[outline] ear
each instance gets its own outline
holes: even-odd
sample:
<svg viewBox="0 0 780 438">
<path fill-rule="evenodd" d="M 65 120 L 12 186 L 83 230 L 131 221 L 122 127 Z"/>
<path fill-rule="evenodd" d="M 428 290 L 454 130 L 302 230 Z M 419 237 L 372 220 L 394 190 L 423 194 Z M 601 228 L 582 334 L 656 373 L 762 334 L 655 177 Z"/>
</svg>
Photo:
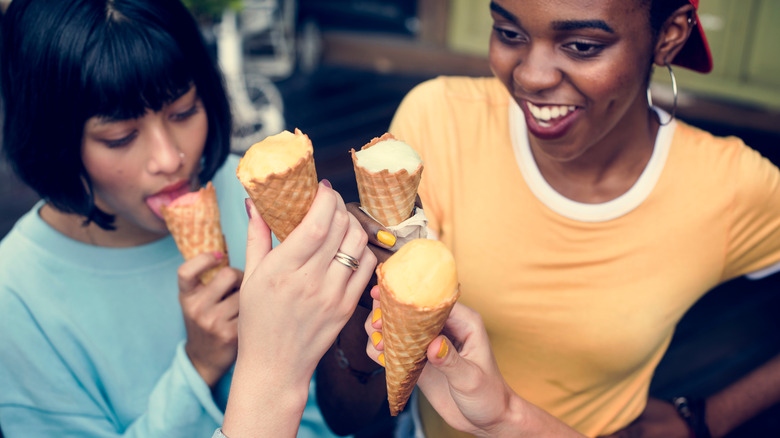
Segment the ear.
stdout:
<svg viewBox="0 0 780 438">
<path fill-rule="evenodd" d="M 657 65 L 663 66 L 672 61 L 686 43 L 695 25 L 695 9 L 691 4 L 687 4 L 674 11 L 671 15 L 664 23 L 660 29 L 654 52 L 653 62 Z"/>
</svg>

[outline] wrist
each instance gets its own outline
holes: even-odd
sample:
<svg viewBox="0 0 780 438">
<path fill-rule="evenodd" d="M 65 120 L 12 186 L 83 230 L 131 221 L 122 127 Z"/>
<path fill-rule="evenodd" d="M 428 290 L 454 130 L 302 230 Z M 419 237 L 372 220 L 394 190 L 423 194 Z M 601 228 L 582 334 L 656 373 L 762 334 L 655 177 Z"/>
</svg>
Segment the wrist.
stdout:
<svg viewBox="0 0 780 438">
<path fill-rule="evenodd" d="M 690 398 L 681 396 L 672 398 L 672 403 L 680 416 L 684 420 L 688 427 L 690 438 L 713 438 L 706 422 L 706 401 L 702 398 Z"/>
</svg>

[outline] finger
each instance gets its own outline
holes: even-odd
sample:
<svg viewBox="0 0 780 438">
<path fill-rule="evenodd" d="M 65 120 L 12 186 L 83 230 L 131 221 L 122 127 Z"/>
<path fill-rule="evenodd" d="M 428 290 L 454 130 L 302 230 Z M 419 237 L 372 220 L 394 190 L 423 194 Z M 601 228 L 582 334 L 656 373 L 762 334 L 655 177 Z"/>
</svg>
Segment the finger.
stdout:
<svg viewBox="0 0 780 438">
<path fill-rule="evenodd" d="M 353 308 L 361 298 L 368 282 L 370 279 L 376 265 L 376 258 L 372 252 L 367 247 L 363 247 L 363 253 L 360 259 L 360 265 L 358 270 L 354 272 L 348 280 L 345 295 L 349 301 L 350 304 Z"/>
<path fill-rule="evenodd" d="M 336 247 L 336 255 L 341 254 L 351 257 L 358 261 L 357 269 L 354 269 L 339 259 L 335 258 L 331 258 L 327 281 L 334 281 L 338 284 L 346 286 L 347 282 L 358 273 L 363 274 L 367 271 L 370 278 L 370 266 L 362 266 L 361 260 L 366 249 L 367 239 L 366 234 L 359 225 L 356 218 L 345 211 L 342 213 L 346 216 L 348 226 L 342 239 Z M 324 253 L 325 257 L 331 254 Z M 360 274 L 359 279 L 365 276 Z"/>
<path fill-rule="evenodd" d="M 244 279 L 249 278 L 256 268 L 272 249 L 272 239 L 270 229 L 260 215 L 252 200 L 246 197 L 245 204 L 249 221 L 247 233 L 247 241 Z"/>
<path fill-rule="evenodd" d="M 326 241 L 331 233 L 331 229 L 338 210 L 338 199 L 335 191 L 320 183 L 315 197 L 309 210 L 300 223 L 277 248 L 280 252 L 285 253 L 288 268 L 293 270 L 297 269 L 307 263 Z M 344 231 L 348 221 L 344 217 Z M 331 257 L 335 254 L 335 250 L 331 253 Z"/>
<path fill-rule="evenodd" d="M 360 204 L 356 203 L 350 203 L 346 205 L 347 210 L 354 215 L 368 236 L 369 242 L 382 248 L 387 249 L 391 248 L 395 244 L 396 240 L 395 235 L 381 224 L 373 219 L 360 209 Z"/>
<path fill-rule="evenodd" d="M 462 358 L 457 350 L 445 336 L 440 335 L 428 346 L 427 357 L 430 364 L 445 376 L 451 387 L 457 391 L 472 387 L 474 383 L 479 380 L 480 369 L 473 363 Z"/>
<path fill-rule="evenodd" d="M 222 252 L 216 252 L 212 253 L 206 253 L 200 254 L 185 262 L 177 269 L 178 285 L 180 292 L 185 293 L 191 292 L 196 288 L 201 285 L 199 275 L 214 267 L 218 266 L 224 255 Z"/>
</svg>

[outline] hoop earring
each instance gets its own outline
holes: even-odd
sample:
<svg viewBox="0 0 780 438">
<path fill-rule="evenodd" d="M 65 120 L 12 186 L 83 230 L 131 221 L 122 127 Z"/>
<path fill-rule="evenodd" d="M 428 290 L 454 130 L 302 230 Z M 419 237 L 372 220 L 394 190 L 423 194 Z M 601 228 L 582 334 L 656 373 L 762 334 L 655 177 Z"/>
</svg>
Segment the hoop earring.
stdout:
<svg viewBox="0 0 780 438">
<path fill-rule="evenodd" d="M 666 122 L 661 122 L 659 116 L 659 122 L 661 126 L 667 125 L 675 118 L 678 100 L 678 91 L 676 79 L 672 68 L 670 64 L 666 61 L 665 65 L 670 75 L 672 84 L 673 98 L 673 106 L 670 117 Z M 647 98 L 650 109 L 653 105 L 651 89 L 650 85 L 648 83 L 647 94 Z"/>
</svg>

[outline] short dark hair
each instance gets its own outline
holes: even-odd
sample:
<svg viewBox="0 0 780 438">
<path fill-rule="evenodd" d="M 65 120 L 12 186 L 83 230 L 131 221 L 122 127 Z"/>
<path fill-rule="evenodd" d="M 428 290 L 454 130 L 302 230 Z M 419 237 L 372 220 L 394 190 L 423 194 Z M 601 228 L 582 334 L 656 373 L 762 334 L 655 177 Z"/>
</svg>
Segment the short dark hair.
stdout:
<svg viewBox="0 0 780 438">
<path fill-rule="evenodd" d="M 228 156 L 230 148 L 231 115 L 222 77 L 189 11 L 177 0 L 13 0 L 3 20 L 1 90 L 5 107 L 2 146 L 7 157 L 18 176 L 44 199 L 61 211 L 78 214 L 106 229 L 111 229 L 114 217 L 95 207 L 92 184 L 81 160 L 81 146 L 85 122 L 94 115 L 122 119 L 139 117 L 148 109 L 156 111 L 194 85 L 205 107 L 208 121 L 208 133 L 199 177 L 202 183 L 210 180 Z"/>
</svg>

